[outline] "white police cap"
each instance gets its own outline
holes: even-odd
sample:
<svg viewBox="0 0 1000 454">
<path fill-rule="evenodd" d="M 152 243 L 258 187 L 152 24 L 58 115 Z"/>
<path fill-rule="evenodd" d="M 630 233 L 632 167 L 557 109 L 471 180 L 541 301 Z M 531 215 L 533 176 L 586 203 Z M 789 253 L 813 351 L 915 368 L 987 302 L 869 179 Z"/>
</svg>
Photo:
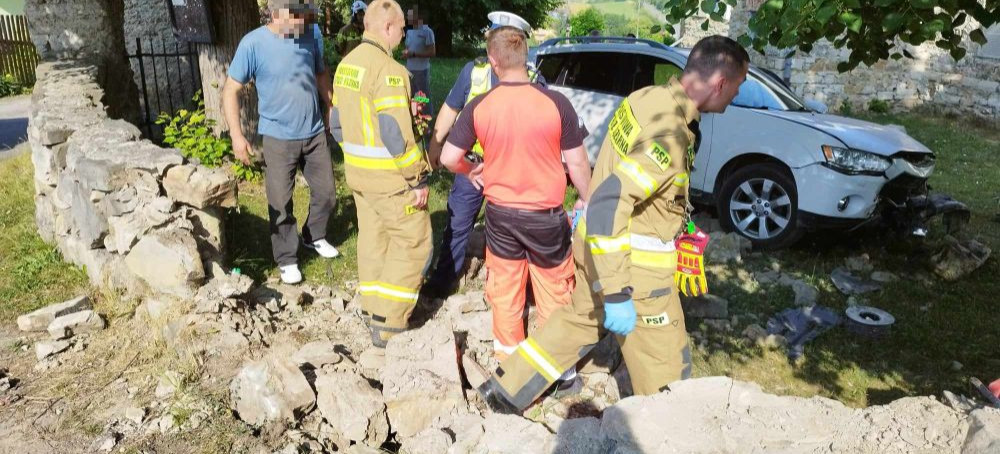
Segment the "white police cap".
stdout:
<svg viewBox="0 0 1000 454">
<path fill-rule="evenodd" d="M 531 27 L 529 23 L 518 15 L 509 12 L 499 11 L 495 11 L 488 14 L 488 19 L 491 21 L 490 30 L 505 26 L 509 26 L 517 28 L 529 35 L 531 34 Z"/>
</svg>

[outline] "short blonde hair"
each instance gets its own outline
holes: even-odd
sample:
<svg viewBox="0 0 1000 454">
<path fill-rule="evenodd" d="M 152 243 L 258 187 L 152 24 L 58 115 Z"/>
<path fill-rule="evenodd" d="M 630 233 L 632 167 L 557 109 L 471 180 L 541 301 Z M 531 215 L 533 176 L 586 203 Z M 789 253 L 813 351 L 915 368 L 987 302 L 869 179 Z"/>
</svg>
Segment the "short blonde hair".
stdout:
<svg viewBox="0 0 1000 454">
<path fill-rule="evenodd" d="M 505 70 L 525 67 L 527 63 L 527 55 L 528 49 L 527 38 L 524 32 L 517 28 L 509 26 L 504 26 L 491 31 L 487 39 L 487 49 L 488 55 L 494 59 L 499 68 Z"/>
<path fill-rule="evenodd" d="M 394 0 L 373 0 L 366 11 L 364 20 L 365 28 L 374 30 L 379 28 L 398 19 L 402 22 L 405 18 L 401 6 Z"/>
</svg>

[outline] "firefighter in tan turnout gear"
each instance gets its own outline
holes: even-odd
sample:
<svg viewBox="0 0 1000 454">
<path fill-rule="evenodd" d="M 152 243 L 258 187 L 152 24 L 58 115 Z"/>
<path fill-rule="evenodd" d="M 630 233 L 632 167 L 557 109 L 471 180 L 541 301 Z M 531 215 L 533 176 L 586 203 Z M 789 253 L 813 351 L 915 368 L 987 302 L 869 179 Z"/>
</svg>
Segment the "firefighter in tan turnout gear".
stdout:
<svg viewBox="0 0 1000 454">
<path fill-rule="evenodd" d="M 405 329 L 418 298 L 419 289 L 432 252 L 431 226 L 427 208 L 429 166 L 413 135 L 409 77 L 405 68 L 392 59 L 391 53 L 403 37 L 404 16 L 400 6 L 394 0 L 375 0 L 368 7 L 365 18 L 365 31 L 361 44 L 345 57 L 335 73 L 333 108 L 331 112 L 331 130 L 344 152 L 347 185 L 352 189 L 356 204 L 359 230 L 358 245 L 359 288 L 362 296 L 362 314 L 371 329 L 373 344 L 383 348 L 389 338 Z"/>
<path fill-rule="evenodd" d="M 538 332 L 527 338 L 478 391 L 495 412 L 520 413 L 529 406 L 567 370 L 588 354 L 604 335 L 616 334 L 637 395 L 650 395 L 662 390 L 673 381 L 689 377 L 691 369 L 690 351 L 676 281 L 687 284 L 679 290 L 692 295 L 706 291 L 701 256 L 707 236 L 699 232 L 681 232 L 689 220 L 688 177 L 698 141 L 700 112 L 723 112 L 736 95 L 748 72 L 748 54 L 739 44 L 729 38 L 714 36 L 703 39 L 692 49 L 682 79 L 636 91 L 621 104 L 609 126 L 593 175 L 589 207 L 573 238 L 577 285 L 571 304 L 558 309 Z"/>
</svg>

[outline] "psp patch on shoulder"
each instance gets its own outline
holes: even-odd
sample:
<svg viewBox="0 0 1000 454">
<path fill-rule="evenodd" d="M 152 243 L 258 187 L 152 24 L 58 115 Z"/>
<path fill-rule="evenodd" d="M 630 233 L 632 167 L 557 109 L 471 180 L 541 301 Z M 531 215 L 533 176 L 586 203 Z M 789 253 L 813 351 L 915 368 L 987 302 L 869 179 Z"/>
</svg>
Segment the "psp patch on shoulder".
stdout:
<svg viewBox="0 0 1000 454">
<path fill-rule="evenodd" d="M 670 167 L 671 161 L 671 156 L 667 150 L 657 143 L 655 143 L 646 151 L 646 155 L 652 159 L 662 171 L 666 171 Z"/>
<path fill-rule="evenodd" d="M 643 316 L 642 318 L 644 323 L 651 326 L 660 326 L 669 324 L 670 322 L 668 315 L 665 312 L 658 315 L 652 316 Z"/>
<path fill-rule="evenodd" d="M 387 86 L 392 87 L 404 87 L 404 79 L 399 76 L 386 76 L 386 82 Z"/>
</svg>

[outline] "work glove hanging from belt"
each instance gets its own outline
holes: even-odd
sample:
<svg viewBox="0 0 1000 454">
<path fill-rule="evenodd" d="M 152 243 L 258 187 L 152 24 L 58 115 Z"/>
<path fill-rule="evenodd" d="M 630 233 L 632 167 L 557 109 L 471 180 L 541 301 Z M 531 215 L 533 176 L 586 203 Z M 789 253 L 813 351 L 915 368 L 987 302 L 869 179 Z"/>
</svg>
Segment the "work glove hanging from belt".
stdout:
<svg viewBox="0 0 1000 454">
<path fill-rule="evenodd" d="M 688 232 L 678 237 L 675 241 L 675 247 L 678 255 L 677 268 L 674 278 L 675 287 L 685 296 L 698 296 L 704 294 L 708 291 L 704 265 L 704 251 L 709 241 L 709 236 L 700 229 L 692 225 L 688 227 Z"/>
</svg>

